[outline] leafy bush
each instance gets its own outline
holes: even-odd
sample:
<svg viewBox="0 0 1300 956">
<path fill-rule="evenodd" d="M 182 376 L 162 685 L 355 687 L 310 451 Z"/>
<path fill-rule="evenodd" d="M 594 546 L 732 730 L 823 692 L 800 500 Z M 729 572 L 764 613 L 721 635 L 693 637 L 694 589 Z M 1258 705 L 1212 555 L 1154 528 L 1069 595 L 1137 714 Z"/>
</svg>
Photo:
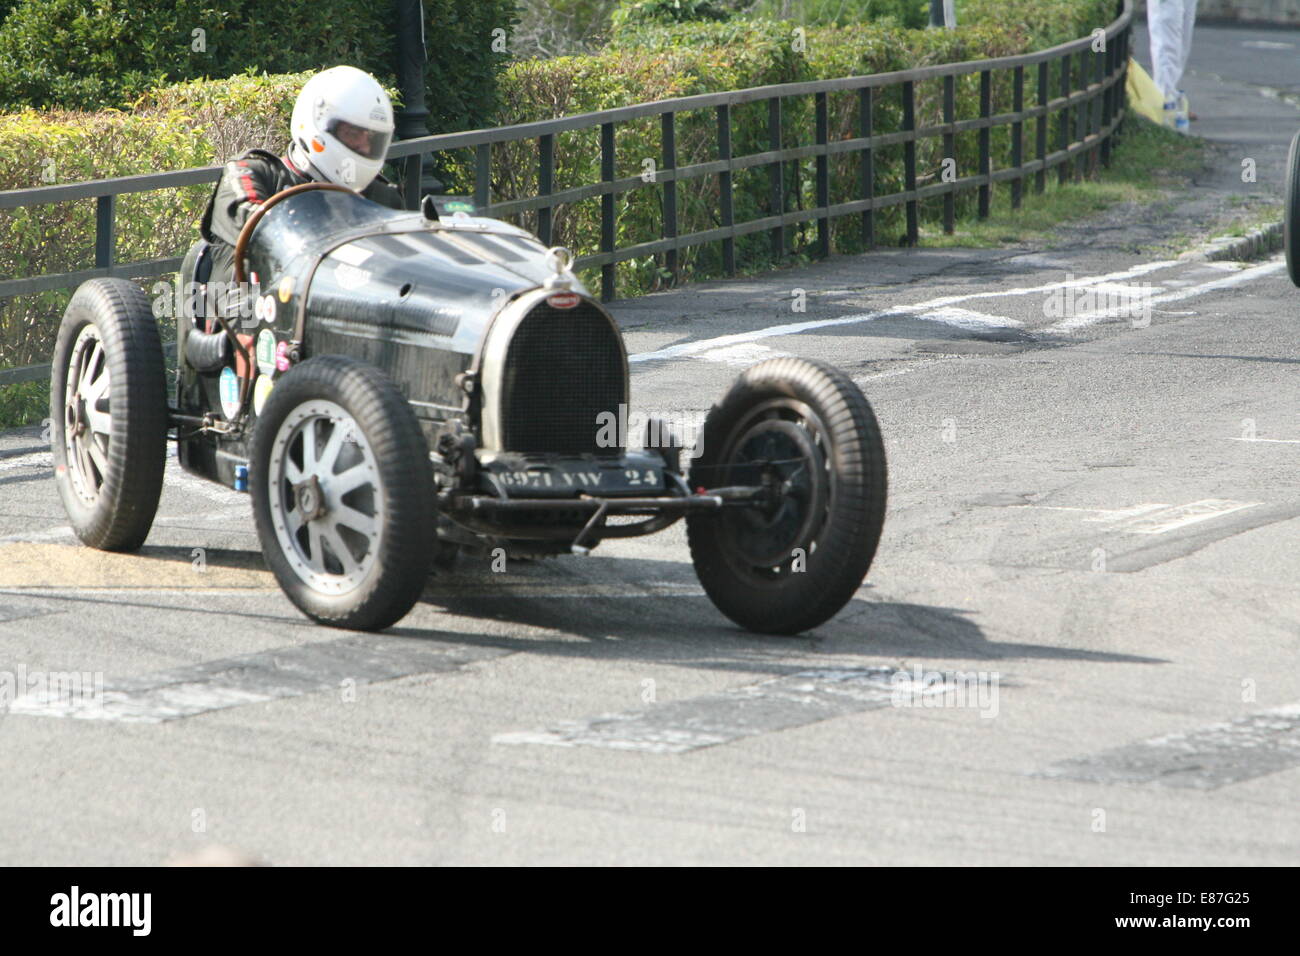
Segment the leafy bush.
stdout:
<svg viewBox="0 0 1300 956">
<path fill-rule="evenodd" d="M 839 27 L 891 20 L 897 25 L 912 28 L 926 27 L 929 22 L 929 0 L 801 0 L 796 5 L 789 0 L 759 0 L 749 10 L 750 15 L 775 19 L 790 18 L 806 26 L 834 26 Z M 959 22 L 966 21 L 966 9 L 964 1 L 959 8 Z"/>
<path fill-rule="evenodd" d="M 733 12 L 717 0 L 624 0 L 612 14 L 612 24 L 616 29 L 627 24 L 658 23 L 682 23 L 696 21 L 719 21 L 729 19 Z"/>
<path fill-rule="evenodd" d="M 22 0 L 0 26 L 0 109 L 18 109 L 26 106 L 77 109 L 126 106 L 144 92 L 165 83 L 209 77 L 224 78 L 251 70 L 270 74 L 313 71 L 345 62 L 370 71 L 390 86 L 395 76 L 394 4 L 352 0 L 283 0 L 274 4 L 251 0 L 154 0 Z M 425 0 L 429 60 L 426 70 L 431 127 L 437 131 L 479 127 L 492 106 L 495 74 L 505 57 L 491 49 L 494 28 L 508 33 L 514 14 L 515 0 Z"/>
</svg>

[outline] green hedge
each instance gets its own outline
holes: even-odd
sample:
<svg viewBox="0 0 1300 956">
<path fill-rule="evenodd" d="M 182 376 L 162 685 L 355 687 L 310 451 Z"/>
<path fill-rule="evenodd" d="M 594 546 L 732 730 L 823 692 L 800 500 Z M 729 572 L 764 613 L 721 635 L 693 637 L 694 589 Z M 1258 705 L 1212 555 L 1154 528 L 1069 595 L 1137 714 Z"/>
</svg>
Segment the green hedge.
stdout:
<svg viewBox="0 0 1300 956">
<path fill-rule="evenodd" d="M 140 94 L 165 83 L 208 77 L 223 78 L 253 70 L 270 74 L 310 71 L 345 63 L 369 70 L 390 86 L 395 76 L 394 3 L 368 0 L 222 0 L 21 0 L 0 26 L 0 109 L 37 108 L 90 109 L 128 105 Z M 494 28 L 508 32 L 515 13 L 515 0 L 425 0 L 428 45 L 427 96 L 431 129 L 450 131 L 480 126 L 492 107 L 495 76 L 505 57 L 491 50 Z"/>
</svg>

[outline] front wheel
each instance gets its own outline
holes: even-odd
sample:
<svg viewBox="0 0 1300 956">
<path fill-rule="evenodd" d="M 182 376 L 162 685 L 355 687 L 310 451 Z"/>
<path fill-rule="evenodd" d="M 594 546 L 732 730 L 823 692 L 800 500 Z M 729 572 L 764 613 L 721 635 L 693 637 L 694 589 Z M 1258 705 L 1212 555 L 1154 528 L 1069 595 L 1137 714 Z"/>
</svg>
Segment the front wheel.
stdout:
<svg viewBox="0 0 1300 956">
<path fill-rule="evenodd" d="M 700 452 L 690 472 L 691 487 L 762 486 L 768 491 L 762 504 L 687 517 L 687 532 L 692 558 L 701 584 L 718 609 L 741 626 L 762 633 L 794 634 L 814 628 L 832 617 L 849 601 L 865 577 L 876 550 L 884 520 L 886 493 L 886 465 L 882 440 L 870 404 L 846 374 L 822 362 L 779 357 L 747 369 L 706 418 Z"/>
<path fill-rule="evenodd" d="M 346 357 L 329 355 L 307 360 L 279 379 L 257 422 L 251 447 L 250 476 L 256 526 L 266 560 L 286 595 L 305 615 L 322 624 L 365 630 L 379 630 L 400 620 L 416 603 L 429 574 L 434 535 L 434 489 L 427 445 L 414 413 L 393 382 L 377 368 Z"/>
</svg>

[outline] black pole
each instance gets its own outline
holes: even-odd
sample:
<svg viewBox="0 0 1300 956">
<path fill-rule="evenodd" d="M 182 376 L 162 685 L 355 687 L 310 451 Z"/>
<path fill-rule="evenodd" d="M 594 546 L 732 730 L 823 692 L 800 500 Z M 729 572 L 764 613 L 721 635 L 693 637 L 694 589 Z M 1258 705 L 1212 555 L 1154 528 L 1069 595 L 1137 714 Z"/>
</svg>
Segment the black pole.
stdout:
<svg viewBox="0 0 1300 956">
<path fill-rule="evenodd" d="M 943 27 L 945 24 L 943 0 L 930 0 L 930 18 L 929 25 L 932 27 Z"/>
<path fill-rule="evenodd" d="M 428 110 L 425 105 L 425 66 L 427 59 L 424 30 L 424 12 L 422 0 L 396 0 L 396 73 L 403 106 L 395 115 L 395 138 L 408 139 L 429 135 L 427 124 Z M 430 156 L 426 154 L 422 160 L 419 193 L 441 192 L 444 186 L 434 175 Z"/>
</svg>

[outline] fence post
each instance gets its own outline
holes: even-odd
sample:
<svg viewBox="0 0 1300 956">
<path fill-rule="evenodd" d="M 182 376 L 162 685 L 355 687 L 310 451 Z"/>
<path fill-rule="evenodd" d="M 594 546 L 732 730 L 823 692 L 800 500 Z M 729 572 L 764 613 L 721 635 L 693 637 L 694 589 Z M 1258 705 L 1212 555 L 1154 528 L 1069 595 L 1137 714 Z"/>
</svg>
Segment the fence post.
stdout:
<svg viewBox="0 0 1300 956">
<path fill-rule="evenodd" d="M 1101 125 L 1104 130 L 1109 124 L 1113 116 L 1112 105 L 1112 98 L 1114 91 L 1113 85 L 1107 87 L 1103 95 Z M 1107 42 L 1103 72 L 1104 80 L 1108 82 L 1112 75 L 1114 63 L 1114 43 Z M 1108 167 L 1110 163 L 1110 136 L 1107 135 L 1101 145 L 1101 162 L 1103 167 Z"/>
<path fill-rule="evenodd" d="M 490 200 L 491 144 L 479 144 L 476 148 L 474 194 L 475 215 L 486 216 Z"/>
<path fill-rule="evenodd" d="M 1076 138 L 1081 146 L 1086 139 L 1092 106 L 1091 100 L 1086 100 L 1076 107 Z M 1089 81 L 1088 58 L 1090 52 L 1090 48 L 1079 51 L 1077 73 L 1079 90 L 1086 91 Z M 1079 179 L 1085 178 L 1088 171 L 1088 158 L 1089 150 L 1081 148 L 1076 157 L 1075 167 Z"/>
<path fill-rule="evenodd" d="M 615 252 L 615 196 L 613 192 L 605 192 L 601 198 L 601 253 L 611 253 Z M 602 181 L 609 183 L 615 179 L 615 128 L 612 122 L 601 123 L 601 137 L 600 144 Z M 602 301 L 609 301 L 614 298 L 616 291 L 616 263 L 610 262 L 602 265 L 601 292 Z"/>
<path fill-rule="evenodd" d="M 554 181 L 554 134 L 544 134 L 539 139 L 539 161 L 538 176 L 540 196 L 549 197 L 553 191 Z M 538 236 L 546 246 L 552 245 L 553 219 L 553 206 L 548 204 L 538 208 Z"/>
<path fill-rule="evenodd" d="M 770 191 L 770 213 L 775 216 L 783 215 L 785 210 L 783 184 L 784 164 L 778 160 L 769 165 Z M 768 129 L 769 133 L 769 148 L 773 151 L 779 151 L 782 147 L 782 105 L 780 96 L 774 96 L 769 101 Z M 770 231 L 772 255 L 778 260 L 784 256 L 785 246 L 785 231 L 783 225 L 779 224 Z"/>
<path fill-rule="evenodd" d="M 828 100 L 827 92 L 815 93 L 815 109 L 816 143 L 821 148 L 816 157 L 816 198 L 820 213 L 818 220 L 818 255 L 824 258 L 830 256 L 829 181 L 829 157 L 825 151 L 829 141 Z"/>
<path fill-rule="evenodd" d="M 1059 149 L 1064 150 L 1068 148 L 1070 141 L 1069 107 L 1062 105 L 1059 115 Z M 1067 54 L 1059 58 L 1061 72 L 1060 77 L 1060 92 L 1063 97 L 1068 97 L 1070 93 L 1070 56 Z M 1063 185 L 1069 180 L 1071 163 L 1067 159 L 1063 159 L 1058 168 L 1058 182 Z"/>
<path fill-rule="evenodd" d="M 720 210 L 720 219 L 722 227 L 734 226 L 734 206 L 730 163 L 732 156 L 730 107 L 725 103 L 717 106 L 718 142 L 718 158 L 728 164 L 719 174 Z M 728 276 L 735 275 L 735 242 L 733 236 L 725 236 L 722 241 L 722 256 L 724 273 Z"/>
<path fill-rule="evenodd" d="M 671 110 L 661 116 L 662 169 L 666 171 L 672 170 L 675 178 L 676 161 L 675 136 L 675 114 Z M 674 177 L 664 182 L 664 200 L 663 238 L 677 239 L 677 183 Z M 678 252 L 675 247 L 667 250 L 665 257 L 666 267 L 671 274 L 673 285 L 679 281 L 679 269 Z"/>
<path fill-rule="evenodd" d="M 943 136 L 944 163 L 951 159 L 955 165 L 955 136 L 951 127 L 955 117 L 955 76 L 950 74 L 943 77 L 943 95 L 942 116 L 945 129 Z M 956 187 L 954 182 L 943 195 L 943 232 L 951 236 L 955 230 L 955 191 Z"/>
<path fill-rule="evenodd" d="M 978 188 L 978 218 L 985 219 L 990 216 L 991 196 L 991 129 L 987 124 L 980 128 L 978 137 L 979 151 L 979 175 L 986 179 Z M 991 71 L 985 70 L 980 72 L 980 114 L 982 120 L 987 121 L 991 118 Z"/>
<path fill-rule="evenodd" d="M 97 197 L 96 210 L 95 268 L 110 268 L 114 263 L 116 238 L 115 219 L 115 195 L 111 194 Z"/>
<path fill-rule="evenodd" d="M 407 210 L 415 210 L 420 208 L 422 166 L 423 156 L 419 154 L 414 154 L 406 157 L 403 168 L 403 202 Z"/>
<path fill-rule="evenodd" d="M 1041 195 L 1045 190 L 1046 174 L 1045 160 L 1046 156 L 1049 119 L 1047 108 L 1049 97 L 1049 63 L 1045 60 L 1038 63 L 1037 90 L 1038 107 L 1043 111 L 1039 114 L 1036 129 L 1036 156 L 1039 166 L 1035 176 L 1035 191 Z"/>
<path fill-rule="evenodd" d="M 914 81 L 905 81 L 902 85 L 903 111 L 903 130 L 912 134 L 904 143 L 904 186 L 906 192 L 914 194 L 916 189 L 915 105 Z M 919 241 L 919 234 L 917 201 L 914 195 L 906 201 L 906 243 L 914 247 Z"/>
<path fill-rule="evenodd" d="M 1012 125 L 1012 166 L 1017 170 L 1017 176 L 1011 180 L 1011 209 L 1019 209 L 1022 201 L 1023 177 L 1021 170 L 1023 163 L 1023 118 L 1018 118 L 1024 108 L 1024 66 L 1016 66 L 1013 76 L 1013 111 L 1018 117 Z"/>
<path fill-rule="evenodd" d="M 1103 126 L 1103 118 L 1105 114 L 1109 90 L 1104 85 L 1108 72 L 1109 53 L 1110 45 L 1103 40 L 1105 44 L 1105 49 L 1099 53 L 1094 53 L 1092 58 L 1095 68 L 1095 78 L 1099 88 L 1097 93 L 1094 97 L 1094 108 L 1092 112 L 1093 132 L 1100 137 Z M 1102 146 L 1099 141 L 1093 148 L 1090 163 L 1092 172 L 1096 173 L 1098 165 L 1102 162 Z"/>
<path fill-rule="evenodd" d="M 861 154 L 860 176 L 861 198 L 868 200 L 874 200 L 874 168 L 873 151 L 871 147 L 866 147 Z M 861 136 L 867 139 L 873 135 L 873 107 L 871 87 L 863 87 L 859 94 L 859 108 Z M 862 240 L 865 247 L 869 249 L 875 246 L 874 221 L 874 210 L 869 206 L 861 215 Z"/>
</svg>

